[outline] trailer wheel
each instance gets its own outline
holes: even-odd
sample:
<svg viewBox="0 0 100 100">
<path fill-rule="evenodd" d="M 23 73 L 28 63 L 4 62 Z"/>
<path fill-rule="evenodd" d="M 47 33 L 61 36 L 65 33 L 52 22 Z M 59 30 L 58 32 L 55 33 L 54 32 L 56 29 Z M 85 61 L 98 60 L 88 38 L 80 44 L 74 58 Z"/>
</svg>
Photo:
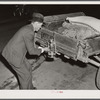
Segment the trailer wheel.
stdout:
<svg viewBox="0 0 100 100">
<path fill-rule="evenodd" d="M 100 68 L 99 68 L 97 73 L 96 80 L 96 84 L 98 89 L 100 89 Z"/>
</svg>

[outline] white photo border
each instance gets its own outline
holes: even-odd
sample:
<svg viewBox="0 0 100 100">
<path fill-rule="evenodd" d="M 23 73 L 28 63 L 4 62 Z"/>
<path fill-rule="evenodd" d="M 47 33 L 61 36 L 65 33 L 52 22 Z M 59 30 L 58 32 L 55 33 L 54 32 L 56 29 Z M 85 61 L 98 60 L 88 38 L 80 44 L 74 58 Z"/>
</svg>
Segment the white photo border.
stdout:
<svg viewBox="0 0 100 100">
<path fill-rule="evenodd" d="M 85 99 L 100 99 L 100 91 L 98 90 L 0 90 L 0 99 L 80 99 L 78 100 Z M 99 4 L 100 6 L 100 1 L 0 1 L 0 4 L 8 4 L 6 5 L 13 4 L 30 4 L 30 5 L 34 4 L 38 4 L 42 5 L 43 4 L 51 4 L 49 5 L 57 4 L 55 5 L 60 4 L 64 5 L 68 4 L 66 5 L 71 4 L 86 4 L 84 5 L 90 4 L 90 5 L 92 4 L 97 5 Z"/>
</svg>

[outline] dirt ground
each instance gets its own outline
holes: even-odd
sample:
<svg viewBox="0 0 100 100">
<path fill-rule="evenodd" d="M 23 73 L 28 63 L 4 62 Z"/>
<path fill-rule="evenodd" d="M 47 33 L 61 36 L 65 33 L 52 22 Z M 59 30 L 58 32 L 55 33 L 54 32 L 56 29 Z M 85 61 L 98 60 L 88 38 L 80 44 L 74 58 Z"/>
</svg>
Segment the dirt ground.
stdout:
<svg viewBox="0 0 100 100">
<path fill-rule="evenodd" d="M 95 80 L 97 69 L 96 67 L 89 65 L 85 66 L 84 68 L 76 65 L 72 65 L 68 62 L 64 62 L 60 59 L 55 60 L 57 61 L 46 61 L 38 68 L 34 71 L 33 72 L 33 82 L 34 86 L 38 89 L 36 90 L 97 90 L 97 88 L 95 84 Z M 1 62 L 0 65 L 0 80 L 3 80 L 1 81 L 0 82 L 0 88 L 3 89 L 15 89 L 13 90 L 19 89 L 16 78 L 13 75 Z"/>
</svg>

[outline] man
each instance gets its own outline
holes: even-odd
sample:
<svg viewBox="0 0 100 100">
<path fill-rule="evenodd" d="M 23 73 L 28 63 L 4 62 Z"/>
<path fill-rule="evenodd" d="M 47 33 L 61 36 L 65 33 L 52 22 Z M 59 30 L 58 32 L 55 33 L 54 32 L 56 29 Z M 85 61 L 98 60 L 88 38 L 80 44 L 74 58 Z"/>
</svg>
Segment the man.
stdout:
<svg viewBox="0 0 100 100">
<path fill-rule="evenodd" d="M 17 73 L 19 84 L 19 88 L 22 89 L 34 89 L 33 85 L 32 84 L 32 67 L 31 65 L 26 58 L 26 56 L 25 58 L 27 52 L 29 52 L 29 54 L 34 55 L 40 55 L 41 53 L 41 48 L 39 49 L 40 48 L 35 48 L 34 45 L 34 36 L 36 33 L 41 27 L 43 23 L 44 17 L 42 14 L 38 13 L 33 13 L 32 17 L 33 17 L 31 24 L 25 26 L 20 29 L 10 40 L 5 47 L 2 52 L 3 57 L 8 61 L 11 66 L 15 71 Z M 43 50 L 42 48 L 42 52 L 44 51 L 48 51 L 48 48 L 44 48 Z"/>
</svg>

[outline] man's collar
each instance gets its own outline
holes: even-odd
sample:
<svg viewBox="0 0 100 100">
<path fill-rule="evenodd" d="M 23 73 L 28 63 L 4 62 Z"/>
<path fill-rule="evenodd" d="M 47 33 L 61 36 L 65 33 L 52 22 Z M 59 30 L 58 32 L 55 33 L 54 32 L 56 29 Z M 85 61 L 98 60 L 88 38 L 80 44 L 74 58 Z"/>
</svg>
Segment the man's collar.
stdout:
<svg viewBox="0 0 100 100">
<path fill-rule="evenodd" d="M 34 31 L 35 31 L 34 26 L 34 25 L 35 24 L 31 23 L 33 30 Z"/>
<path fill-rule="evenodd" d="M 35 24 L 31 23 L 33 27 L 35 26 L 33 25 Z"/>
</svg>

